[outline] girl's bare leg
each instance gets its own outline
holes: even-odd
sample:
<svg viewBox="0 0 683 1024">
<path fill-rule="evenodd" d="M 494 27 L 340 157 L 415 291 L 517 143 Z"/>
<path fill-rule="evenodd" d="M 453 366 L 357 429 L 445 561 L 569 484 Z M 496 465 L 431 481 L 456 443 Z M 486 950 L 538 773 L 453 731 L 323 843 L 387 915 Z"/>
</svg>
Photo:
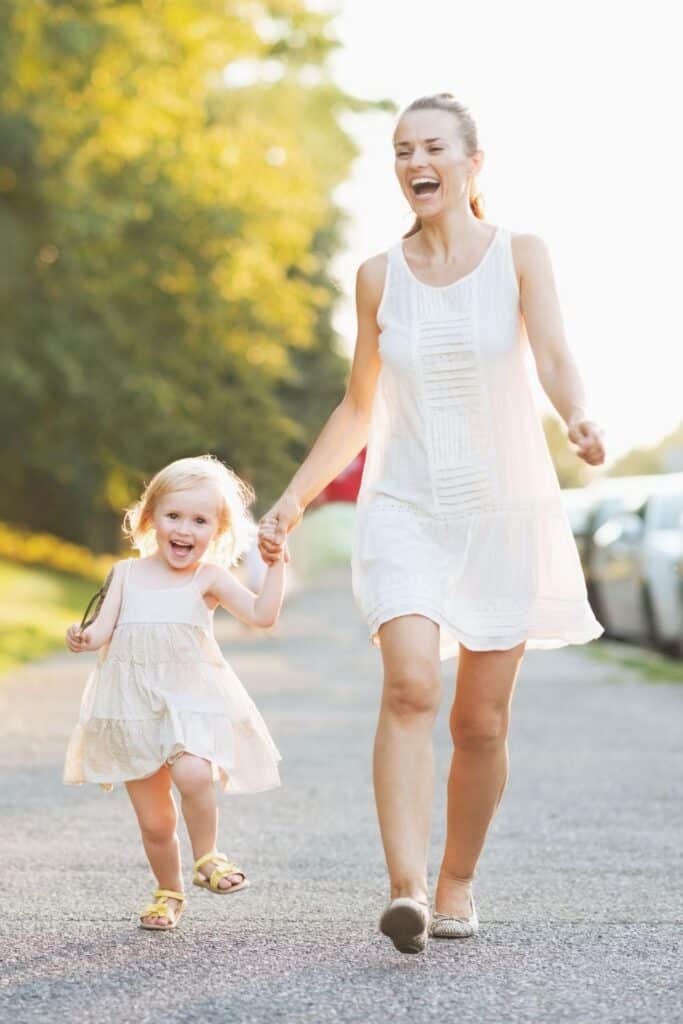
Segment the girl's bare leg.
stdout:
<svg viewBox="0 0 683 1024">
<path fill-rule="evenodd" d="M 454 747 L 448 785 L 447 835 L 436 893 L 435 908 L 442 913 L 458 917 L 470 917 L 469 895 L 476 865 L 482 850 L 488 828 L 502 797 L 507 781 L 509 766 L 507 737 L 512 697 L 525 647 L 523 643 L 510 650 L 475 652 L 460 646 L 455 698 L 450 721 Z"/>
<path fill-rule="evenodd" d="M 182 812 L 189 834 L 195 860 L 216 849 L 218 818 L 217 801 L 210 762 L 193 754 L 185 753 L 176 760 L 170 767 L 171 776 L 181 795 L 181 804 Z M 244 880 L 242 874 L 233 874 L 220 880 L 218 887 L 228 889 Z M 208 878 L 217 866 L 215 862 L 209 861 L 198 870 Z"/>
<path fill-rule="evenodd" d="M 406 896 L 423 902 L 427 900 L 427 863 L 434 785 L 434 766 L 432 740 L 432 728 L 439 707 L 441 687 L 438 626 L 424 616 L 410 615 L 396 618 L 384 624 L 379 630 L 384 669 L 384 686 L 374 748 L 374 787 L 380 828 L 389 875 L 391 898 Z"/>
<path fill-rule="evenodd" d="M 171 776 L 167 766 L 163 766 L 156 774 L 148 778 L 126 782 L 126 788 L 137 817 L 145 851 L 159 887 L 179 892 L 183 891 L 179 845 L 176 831 L 177 823 L 177 812 L 171 789 Z M 177 911 L 181 901 L 169 899 L 168 903 L 170 908 Z M 145 922 L 155 921 L 158 915 L 151 915 L 145 918 Z"/>
</svg>

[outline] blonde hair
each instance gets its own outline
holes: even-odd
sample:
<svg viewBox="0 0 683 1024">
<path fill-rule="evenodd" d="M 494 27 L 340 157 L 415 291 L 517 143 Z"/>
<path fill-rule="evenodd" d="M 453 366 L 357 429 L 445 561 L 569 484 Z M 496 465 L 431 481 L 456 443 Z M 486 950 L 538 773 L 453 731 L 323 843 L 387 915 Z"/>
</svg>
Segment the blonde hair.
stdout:
<svg viewBox="0 0 683 1024">
<path fill-rule="evenodd" d="M 255 496 L 252 488 L 216 457 L 207 455 L 178 459 L 158 471 L 146 486 L 139 500 L 126 510 L 122 528 L 131 543 L 143 556 L 151 554 L 156 550 L 156 534 L 152 519 L 156 503 L 168 493 L 187 490 L 207 482 L 215 484 L 221 497 L 221 507 L 219 513 L 219 526 L 208 552 L 219 562 L 228 565 L 234 565 L 250 545 L 253 534 L 254 524 L 248 509 Z"/>
<path fill-rule="evenodd" d="M 419 110 L 442 110 L 450 113 L 457 119 L 459 131 L 464 143 L 465 152 L 468 157 L 473 155 L 479 149 L 477 126 L 467 107 L 451 94 L 446 92 L 437 94 L 420 97 L 409 104 L 400 115 L 399 120 L 407 113 Z M 483 220 L 485 216 L 484 212 L 483 193 L 474 193 L 471 189 L 469 197 L 470 209 L 476 218 Z M 420 218 L 416 217 L 414 224 L 403 237 L 407 239 L 422 229 Z"/>
</svg>

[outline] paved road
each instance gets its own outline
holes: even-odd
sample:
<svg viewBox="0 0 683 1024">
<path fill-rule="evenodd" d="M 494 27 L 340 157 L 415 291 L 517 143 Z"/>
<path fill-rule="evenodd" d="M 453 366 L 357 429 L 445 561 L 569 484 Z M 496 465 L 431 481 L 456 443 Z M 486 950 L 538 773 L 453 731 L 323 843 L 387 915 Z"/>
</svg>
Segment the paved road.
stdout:
<svg viewBox="0 0 683 1024">
<path fill-rule="evenodd" d="M 0 1019 L 13 1021 L 137 1022 L 413 1022 L 672 1022 L 681 1018 L 681 721 L 683 686 L 640 682 L 633 670 L 604 664 L 580 649 L 527 653 L 518 689 L 511 737 L 512 773 L 508 790 L 481 862 L 477 889 L 482 931 L 474 941 L 430 943 L 423 957 L 403 957 L 375 932 L 386 884 L 370 784 L 370 755 L 380 673 L 379 656 L 370 646 L 351 599 L 346 571 L 333 571 L 313 588 L 292 596 L 276 632 L 254 635 L 224 618 L 221 629 L 227 655 L 258 702 L 283 753 L 283 789 L 268 794 L 224 799 L 222 846 L 250 869 L 252 888 L 222 901 L 191 887 L 189 908 L 177 933 L 157 934 L 135 929 L 135 915 L 152 886 L 124 792 L 61 786 L 61 762 L 88 664 L 66 654 L 35 665 L 0 687 L 0 831 L 4 861 L 0 881 Z M 437 727 L 438 770 L 443 781 L 449 763 L 446 706 Z M 431 867 L 436 868 L 443 831 L 443 786 L 438 789 Z M 446 689 L 451 691 L 454 661 L 444 663 Z M 190 851 L 183 833 L 187 874 Z"/>
</svg>

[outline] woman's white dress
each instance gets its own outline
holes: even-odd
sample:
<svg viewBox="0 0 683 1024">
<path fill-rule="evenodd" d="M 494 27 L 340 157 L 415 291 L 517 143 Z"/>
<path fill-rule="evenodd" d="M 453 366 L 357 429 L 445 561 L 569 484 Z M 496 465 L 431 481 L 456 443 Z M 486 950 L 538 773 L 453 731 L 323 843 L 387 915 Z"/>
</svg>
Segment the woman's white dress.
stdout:
<svg viewBox="0 0 683 1024">
<path fill-rule="evenodd" d="M 122 574 L 123 590 L 119 617 L 109 643 L 100 650 L 97 666 L 88 679 L 82 699 L 79 720 L 71 736 L 65 760 L 64 782 L 75 784 L 91 781 L 111 790 L 113 783 L 146 778 L 184 753 L 192 753 L 211 762 L 214 777 L 228 793 L 256 792 L 281 785 L 277 764 L 281 757 L 259 712 L 229 663 L 224 659 L 213 633 L 213 613 L 207 606 L 195 576 L 187 584 L 159 589 L 139 585 L 133 558 L 116 565 Z"/>
<path fill-rule="evenodd" d="M 373 408 L 366 461 L 357 505 L 352 558 L 354 595 L 376 645 L 379 626 L 398 616 L 420 613 L 440 625 L 440 658 L 457 655 L 459 643 L 472 650 L 508 649 L 526 639 L 528 648 L 551 648 L 590 641 L 604 632 L 588 604 L 582 569 L 531 387 L 509 229 L 498 227 L 483 259 L 473 271 L 450 286 L 429 286 L 419 281 L 408 266 L 401 241 L 389 250 L 385 285 L 378 312 L 381 366 Z"/>
</svg>

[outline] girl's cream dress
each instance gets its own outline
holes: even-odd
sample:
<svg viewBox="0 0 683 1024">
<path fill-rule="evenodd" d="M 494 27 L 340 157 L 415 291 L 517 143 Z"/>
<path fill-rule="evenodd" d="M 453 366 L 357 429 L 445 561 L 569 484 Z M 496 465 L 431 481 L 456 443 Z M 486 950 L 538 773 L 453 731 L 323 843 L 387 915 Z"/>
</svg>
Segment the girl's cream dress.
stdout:
<svg viewBox="0 0 683 1024">
<path fill-rule="evenodd" d="M 188 584 L 155 590 L 136 583 L 135 559 L 128 559 L 117 568 L 124 573 L 121 611 L 110 641 L 100 650 L 98 662 L 84 689 L 79 719 L 68 745 L 64 773 L 65 784 L 97 783 L 109 791 L 114 783 L 145 778 L 186 751 L 212 763 L 214 776 L 228 794 L 267 790 L 280 784 L 278 769 L 279 753 L 260 714 L 230 665 L 225 661 L 213 633 L 213 612 L 207 608 L 195 575 Z"/>
</svg>

